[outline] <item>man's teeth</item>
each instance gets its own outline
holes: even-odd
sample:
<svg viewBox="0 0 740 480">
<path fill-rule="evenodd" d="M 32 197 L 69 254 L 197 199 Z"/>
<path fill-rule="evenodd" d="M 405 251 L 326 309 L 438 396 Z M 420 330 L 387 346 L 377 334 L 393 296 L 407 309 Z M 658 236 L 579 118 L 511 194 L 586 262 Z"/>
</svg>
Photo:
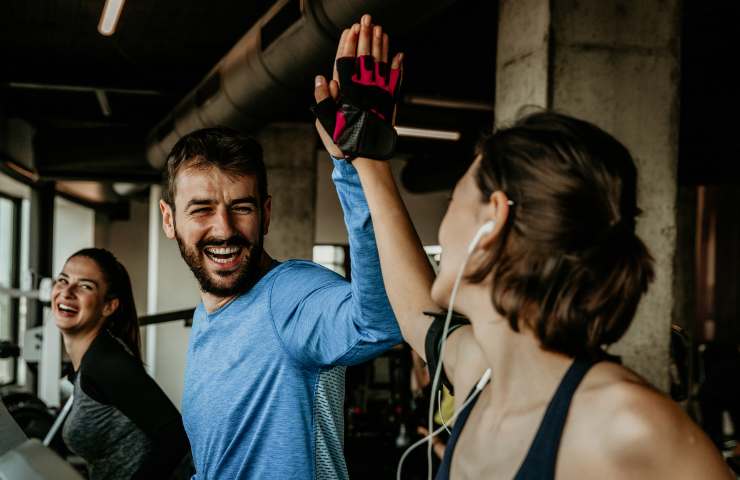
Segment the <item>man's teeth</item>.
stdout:
<svg viewBox="0 0 740 480">
<path fill-rule="evenodd" d="M 205 249 L 209 253 L 221 255 L 226 255 L 233 254 L 239 251 L 241 249 L 238 247 L 210 247 Z"/>
<path fill-rule="evenodd" d="M 206 247 L 205 252 L 209 258 L 217 263 L 225 264 L 233 261 L 236 256 L 241 250 L 241 248 L 233 246 L 234 247 Z"/>
<path fill-rule="evenodd" d="M 77 312 L 77 309 L 74 308 L 70 306 L 63 304 L 60 303 L 58 306 L 59 310 L 60 310 L 68 312 Z"/>
<path fill-rule="evenodd" d="M 212 258 L 215 262 L 225 264 L 231 262 L 231 259 L 224 259 L 216 258 Z"/>
</svg>

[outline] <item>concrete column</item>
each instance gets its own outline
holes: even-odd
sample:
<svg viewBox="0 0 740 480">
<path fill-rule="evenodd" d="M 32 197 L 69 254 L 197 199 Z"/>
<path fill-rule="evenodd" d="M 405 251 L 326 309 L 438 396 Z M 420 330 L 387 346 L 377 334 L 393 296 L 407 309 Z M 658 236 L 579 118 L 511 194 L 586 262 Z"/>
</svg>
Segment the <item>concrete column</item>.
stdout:
<svg viewBox="0 0 740 480">
<path fill-rule="evenodd" d="M 262 130 L 256 137 L 263 147 L 264 159 L 267 168 L 268 190 L 272 198 L 272 212 L 270 229 L 265 241 L 265 250 L 278 260 L 297 258 L 311 259 L 315 236 L 316 172 L 316 152 L 319 141 L 312 124 L 281 123 L 271 125 Z"/>
<path fill-rule="evenodd" d="M 509 124 L 518 117 L 521 109 L 528 106 L 545 107 L 549 105 L 549 97 L 548 93 L 550 88 L 548 70 L 550 63 L 550 0 L 501 0 L 500 5 L 496 60 L 495 125 Z"/>
<path fill-rule="evenodd" d="M 668 388 L 669 330 L 681 296 L 691 294 L 675 281 L 677 210 L 677 175 L 679 116 L 679 79 L 680 2 L 676 0 L 658 1 L 618 0 L 502 0 L 497 51 L 496 125 L 510 123 L 523 105 L 546 107 L 593 122 L 614 135 L 629 148 L 636 160 L 639 174 L 638 201 L 644 212 L 638 223 L 638 233 L 647 244 L 656 262 L 656 280 L 640 306 L 636 319 L 626 336 L 612 351 L 623 356 L 625 362 L 661 389 Z"/>
</svg>

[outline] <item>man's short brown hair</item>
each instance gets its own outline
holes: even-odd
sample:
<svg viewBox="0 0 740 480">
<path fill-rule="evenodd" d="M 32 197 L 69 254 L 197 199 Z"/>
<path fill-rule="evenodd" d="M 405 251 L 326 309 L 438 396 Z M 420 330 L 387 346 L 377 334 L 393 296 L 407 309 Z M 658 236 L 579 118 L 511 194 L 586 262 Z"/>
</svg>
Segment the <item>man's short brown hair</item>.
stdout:
<svg viewBox="0 0 740 480">
<path fill-rule="evenodd" d="M 226 173 L 238 176 L 245 175 L 256 175 L 260 205 L 264 202 L 268 194 L 266 170 L 263 160 L 262 148 L 256 140 L 233 129 L 222 127 L 215 127 L 197 130 L 181 138 L 173 147 L 167 159 L 166 166 L 166 176 L 163 188 L 163 199 L 174 209 L 174 202 L 176 191 L 176 176 L 183 167 L 207 168 L 215 167 Z"/>
</svg>

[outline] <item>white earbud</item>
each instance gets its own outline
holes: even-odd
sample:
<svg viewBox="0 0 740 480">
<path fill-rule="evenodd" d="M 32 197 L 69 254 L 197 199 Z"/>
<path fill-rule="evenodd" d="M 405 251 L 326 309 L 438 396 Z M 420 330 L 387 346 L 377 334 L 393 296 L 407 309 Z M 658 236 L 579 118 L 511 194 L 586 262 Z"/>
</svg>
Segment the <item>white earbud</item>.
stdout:
<svg viewBox="0 0 740 480">
<path fill-rule="evenodd" d="M 468 246 L 468 253 L 471 254 L 484 235 L 491 233 L 495 227 L 495 220 L 490 220 L 483 224 L 476 233 Z"/>
</svg>

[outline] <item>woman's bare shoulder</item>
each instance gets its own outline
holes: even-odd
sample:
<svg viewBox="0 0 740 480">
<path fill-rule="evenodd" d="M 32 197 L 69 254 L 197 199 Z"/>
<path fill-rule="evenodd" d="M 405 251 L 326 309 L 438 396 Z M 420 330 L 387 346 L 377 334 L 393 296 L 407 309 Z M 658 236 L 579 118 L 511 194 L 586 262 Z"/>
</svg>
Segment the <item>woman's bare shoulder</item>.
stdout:
<svg viewBox="0 0 740 480">
<path fill-rule="evenodd" d="M 629 369 L 617 364 L 603 362 L 596 365 L 587 376 L 573 400 L 570 419 L 573 423 L 573 431 L 580 437 L 588 432 L 588 441 L 598 450 L 603 461 L 602 467 L 611 468 L 622 475 L 629 474 L 630 478 L 661 478 L 666 475 L 675 478 L 732 478 L 720 454 L 701 430 L 672 399 L 652 386 L 644 379 Z"/>
</svg>

